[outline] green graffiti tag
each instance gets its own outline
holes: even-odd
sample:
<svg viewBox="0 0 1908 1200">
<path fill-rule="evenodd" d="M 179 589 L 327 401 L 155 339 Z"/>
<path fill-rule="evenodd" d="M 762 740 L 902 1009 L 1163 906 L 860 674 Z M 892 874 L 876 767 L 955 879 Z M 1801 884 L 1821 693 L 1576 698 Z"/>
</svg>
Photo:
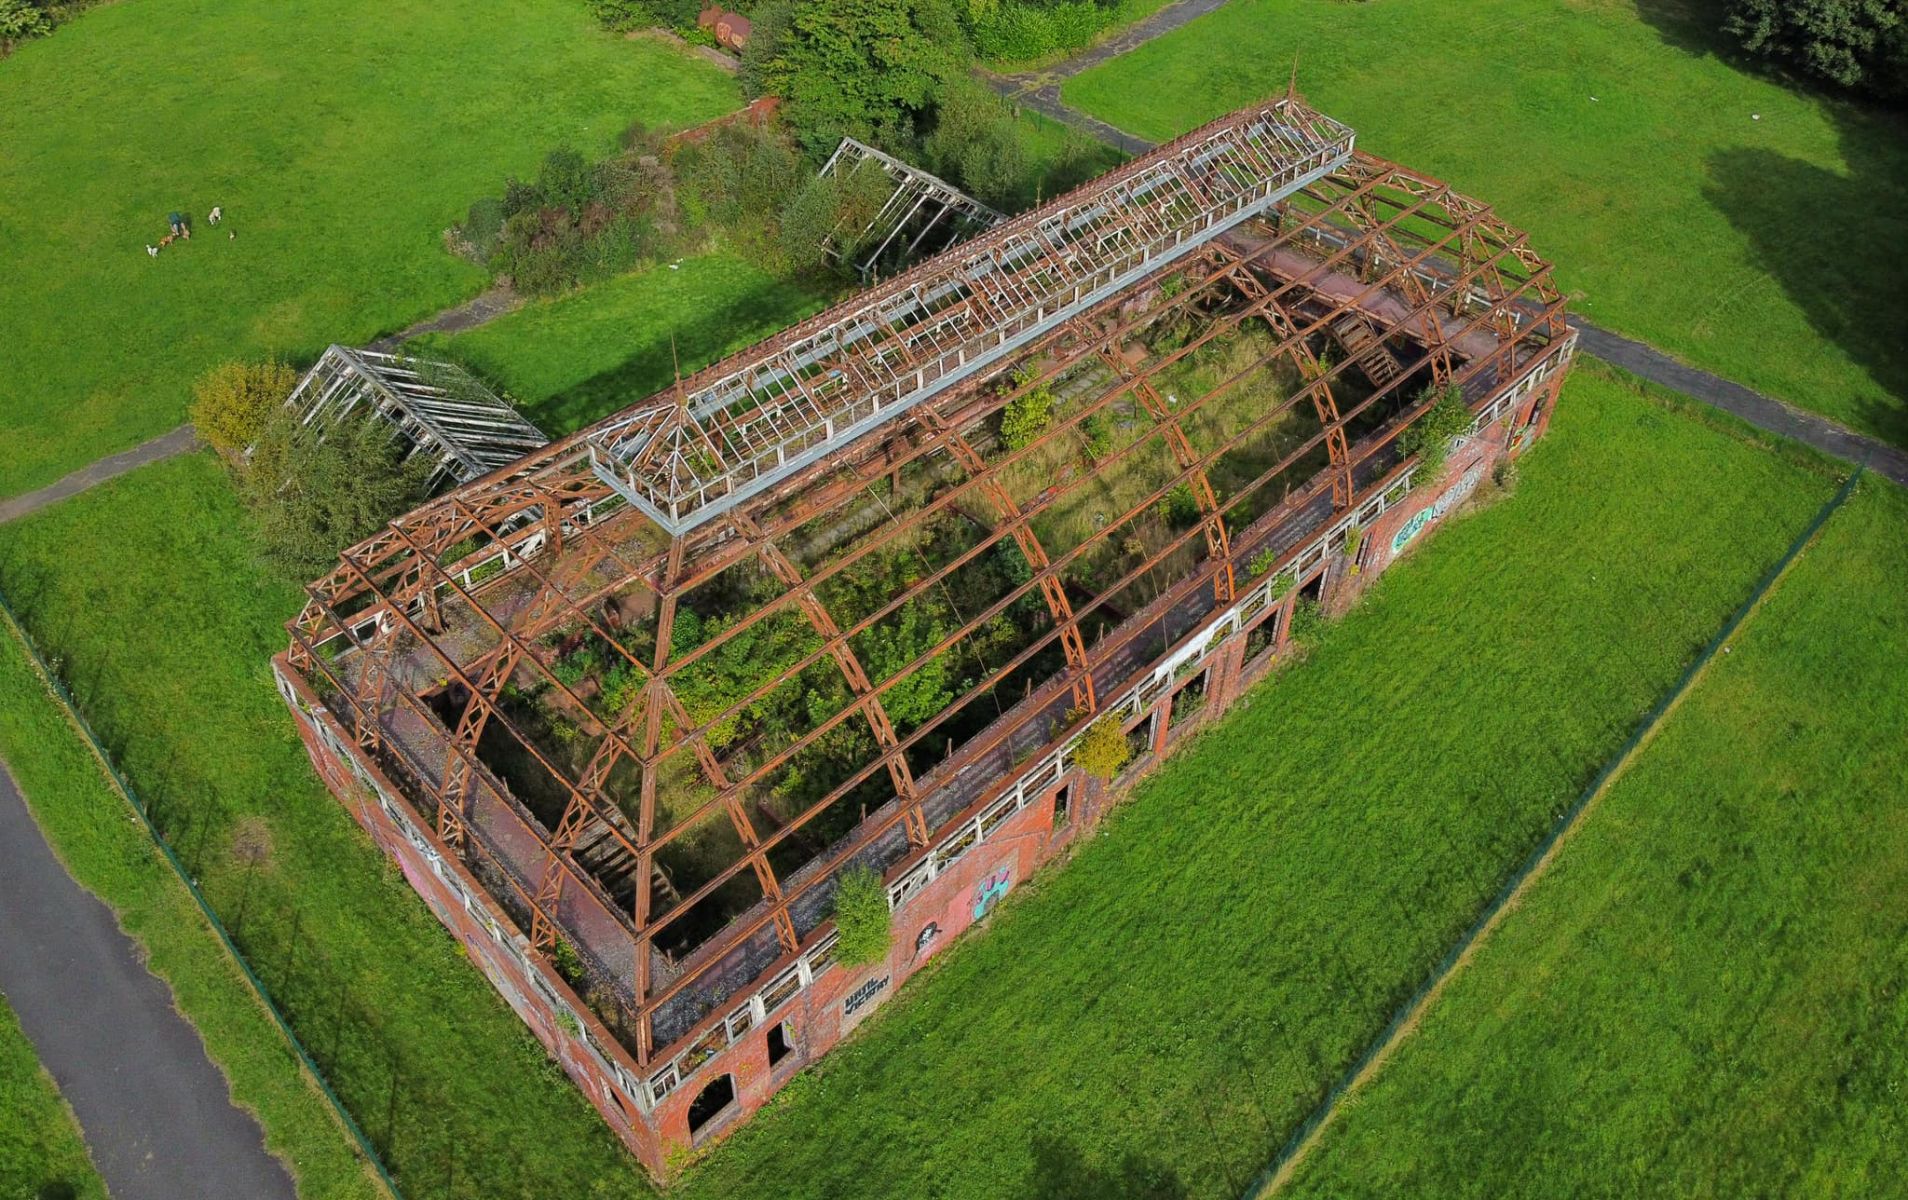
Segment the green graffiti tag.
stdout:
<svg viewBox="0 0 1908 1200">
<path fill-rule="evenodd" d="M 1471 468 L 1457 483 L 1412 517 L 1393 535 L 1390 547 L 1392 555 L 1398 553 L 1428 527 L 1465 499 L 1475 488 L 1482 477 L 1484 465 L 1480 463 Z"/>
</svg>

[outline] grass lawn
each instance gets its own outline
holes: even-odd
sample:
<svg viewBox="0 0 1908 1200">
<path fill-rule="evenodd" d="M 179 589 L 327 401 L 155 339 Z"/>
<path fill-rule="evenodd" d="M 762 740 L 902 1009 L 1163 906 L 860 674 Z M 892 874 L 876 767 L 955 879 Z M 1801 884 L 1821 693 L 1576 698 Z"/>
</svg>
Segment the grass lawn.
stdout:
<svg viewBox="0 0 1908 1200">
<path fill-rule="evenodd" d="M 1526 461 L 1516 496 L 1453 525 L 1327 634 L 1309 661 L 1278 677 L 1157 775 L 1067 869 L 1043 876 L 998 916 L 996 929 L 947 955 L 871 1026 L 789 1090 L 687 1181 L 687 1197 L 1143 1195 L 1235 1196 L 1408 992 L 1832 491 L 1835 481 L 1641 396 L 1625 381 L 1587 367 L 1570 384 L 1553 433 Z"/>
<path fill-rule="evenodd" d="M 164 980 L 206 1044 L 210 1057 L 230 1082 L 236 1101 L 259 1117 L 269 1148 L 291 1165 L 303 1200 L 366 1200 L 383 1194 L 351 1147 L 344 1130 L 247 987 L 190 896 L 100 772 L 95 761 L 34 672 L 10 627 L 0 622 L 0 748 L 42 830 L 74 878 L 113 907 L 123 928 L 145 949 L 149 967 Z M 0 1164 L 0 1196 L 32 1195 L 25 1176 L 14 1177 Z M 0 1146 L 6 1145 L 6 1123 L 0 1121 Z M 16 1107 L 9 1101 L 0 1110 L 12 1114 Z"/>
<path fill-rule="evenodd" d="M 600 152 L 633 120 L 655 127 L 692 125 L 736 106 L 736 85 L 712 65 L 653 41 L 627 41 L 599 31 L 578 0 L 128 0 L 96 9 L 0 63 L 0 344 L 0 496 L 31 489 L 89 461 L 160 433 L 183 420 L 192 379 L 218 360 L 275 353 L 307 361 L 330 342 L 358 343 L 459 301 L 484 286 L 482 270 L 445 252 L 440 232 L 511 173 L 530 174 L 545 151 L 562 143 Z M 198 235 L 149 259 L 142 247 L 160 239 L 169 210 L 192 213 Z M 215 231 L 202 223 L 214 203 L 226 208 L 226 224 Z"/>
<path fill-rule="evenodd" d="M 268 658 L 285 642 L 281 624 L 297 608 L 295 589 L 260 570 L 243 536 L 238 506 L 212 456 L 202 453 L 148 467 L 0 530 L 0 582 L 48 655 L 57 658 L 82 705 L 275 995 L 412 1200 L 452 1197 L 588 1196 L 593 1186 L 614 1184 L 617 1196 L 645 1193 L 633 1166 L 598 1118 L 313 773 L 269 677 Z M 0 678 L 1 741 L 52 840 L 86 883 L 120 907 L 209 1039 L 230 1027 L 212 1054 L 238 1077 L 238 1056 L 256 1056 L 258 1073 L 277 1063 L 280 1090 L 289 1089 L 289 1061 L 232 981 L 219 982 L 205 935 L 179 914 L 184 899 L 148 900 L 166 881 L 130 826 L 118 825 L 117 808 L 69 762 L 41 766 L 39 758 L 67 753 L 46 732 L 48 708 L 17 675 Z M 275 1138 L 307 1138 L 342 1151 L 345 1143 L 319 1116 L 275 1117 L 256 1091 L 240 1098 L 258 1104 Z M 182 961 L 178 967 L 158 961 L 162 934 Z"/>
<path fill-rule="evenodd" d="M 1877 481 L 1846 506 L 1676 712 L 1543 880 L 1429 1014 L 1421 1030 L 1329 1133 L 1288 1190 L 1293 1196 L 1898 1195 L 1908 1167 L 1908 807 L 1901 802 L 1908 771 L 1908 544 L 1908 494 Z"/>
<path fill-rule="evenodd" d="M 553 300 L 532 303 L 476 329 L 455 336 L 433 335 L 418 341 L 421 352 L 445 351 L 517 398 L 524 413 L 553 437 L 567 433 L 669 386 L 673 376 L 672 346 L 685 376 L 709 362 L 770 335 L 820 309 L 829 298 L 822 284 L 793 283 L 771 275 L 737 254 L 721 252 L 683 259 L 678 269 L 660 266 L 632 273 Z"/>
<path fill-rule="evenodd" d="M 54 1194 L 47 1190 L 64 1183 L 72 1200 L 105 1200 L 106 1192 L 89 1159 L 74 1117 L 41 1065 L 10 1008 L 0 998 L 0 1115 L 0 1197 L 34 1197 Z"/>
<path fill-rule="evenodd" d="M 1394 0 L 1353 6 L 1331 0 L 1235 0 L 1217 12 L 1066 83 L 1066 101 L 1132 132 L 1159 140 L 1284 88 L 1296 53 L 1302 89 L 1315 104 L 1357 128 L 1363 148 L 1446 179 L 1528 231 L 1583 315 L 1704 367 L 1904 446 L 1908 441 L 1908 200 L 1908 120 L 1816 98 L 1744 72 L 1717 58 L 1703 29 L 1710 5 L 1669 0 L 1475 0 L 1458 10 L 1444 0 Z"/>
</svg>

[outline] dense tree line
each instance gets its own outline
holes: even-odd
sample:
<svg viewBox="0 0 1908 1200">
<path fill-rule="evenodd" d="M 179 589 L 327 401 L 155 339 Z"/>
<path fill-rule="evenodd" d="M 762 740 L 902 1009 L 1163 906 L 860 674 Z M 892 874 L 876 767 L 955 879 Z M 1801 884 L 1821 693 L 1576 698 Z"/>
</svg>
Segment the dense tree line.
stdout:
<svg viewBox="0 0 1908 1200">
<path fill-rule="evenodd" d="M 1908 98 L 1908 0 L 1730 0 L 1724 27 L 1748 52 L 1813 79 L 1899 104 Z"/>
</svg>

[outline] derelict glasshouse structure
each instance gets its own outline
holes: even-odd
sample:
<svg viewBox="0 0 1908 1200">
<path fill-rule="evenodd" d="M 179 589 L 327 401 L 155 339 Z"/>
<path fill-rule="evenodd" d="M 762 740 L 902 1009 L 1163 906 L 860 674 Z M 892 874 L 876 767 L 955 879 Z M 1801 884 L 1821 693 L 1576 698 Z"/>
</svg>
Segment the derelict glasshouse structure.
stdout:
<svg viewBox="0 0 1908 1200">
<path fill-rule="evenodd" d="M 276 672 L 321 772 L 630 1146 L 656 1172 L 681 1148 L 722 1135 L 888 998 L 908 975 L 1098 818 L 1122 786 L 1284 656 L 1293 612 L 1336 609 L 1544 429 L 1575 344 L 1547 266 L 1487 208 L 1420 174 L 1357 152 L 1351 130 L 1290 97 L 1224 117 L 585 429 L 434 499 L 346 553 L 336 571 L 315 583 Z M 886 961 L 851 968 L 834 959 L 833 888 L 852 865 L 885 880 L 894 934 Z M 1460 396 L 1472 417 L 1425 472 L 1407 434 L 1439 397 Z M 1117 720 L 1133 752 L 1123 775 L 1105 782 L 1075 762 L 1083 730 Z"/>
</svg>

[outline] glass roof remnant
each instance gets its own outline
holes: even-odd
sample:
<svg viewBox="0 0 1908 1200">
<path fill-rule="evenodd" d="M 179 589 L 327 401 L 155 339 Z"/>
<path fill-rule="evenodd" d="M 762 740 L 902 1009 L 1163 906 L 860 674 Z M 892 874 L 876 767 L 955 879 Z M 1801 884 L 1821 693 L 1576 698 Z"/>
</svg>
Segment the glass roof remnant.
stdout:
<svg viewBox="0 0 1908 1200">
<path fill-rule="evenodd" d="M 306 428 L 326 425 L 365 407 L 402 435 L 407 446 L 406 461 L 422 456 L 434 464 L 428 485 L 434 490 L 448 481 L 461 484 L 508 465 L 549 442 L 548 436 L 458 364 L 335 345 L 327 349 L 285 402 Z"/>
<path fill-rule="evenodd" d="M 1142 277 L 1192 252 L 1351 160 L 1353 130 L 1295 101 L 1283 99 L 1227 117 L 1101 178 L 1092 189 L 1013 219 L 697 376 L 589 433 L 586 443 L 597 475 L 671 534 L 685 533 L 935 394 L 989 367 Z"/>
<path fill-rule="evenodd" d="M 851 179 L 873 171 L 884 177 L 890 193 L 873 217 L 861 229 L 834 229 L 823 251 L 838 263 L 849 253 L 854 254 L 853 266 L 864 282 L 877 277 L 884 267 L 904 266 L 980 234 L 1007 220 L 1005 215 L 985 205 L 945 181 L 851 137 L 845 137 L 818 173 L 821 178 Z"/>
</svg>

